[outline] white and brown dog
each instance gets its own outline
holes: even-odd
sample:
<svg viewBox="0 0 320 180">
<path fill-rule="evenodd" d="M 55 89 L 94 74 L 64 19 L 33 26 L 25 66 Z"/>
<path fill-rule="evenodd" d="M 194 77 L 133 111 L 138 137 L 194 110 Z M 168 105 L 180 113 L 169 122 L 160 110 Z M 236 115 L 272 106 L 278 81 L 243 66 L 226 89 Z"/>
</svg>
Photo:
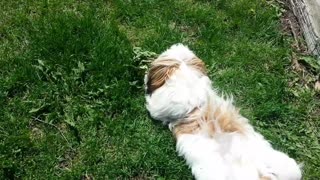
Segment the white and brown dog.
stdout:
<svg viewBox="0 0 320 180">
<path fill-rule="evenodd" d="M 190 50 L 185 46 L 181 44 L 176 44 L 163 53 L 151 63 L 151 66 L 145 78 L 146 90 L 146 105 L 150 114 L 154 119 L 159 120 L 169 125 L 170 130 L 172 130 L 177 140 L 177 152 L 186 159 L 187 163 L 191 168 L 192 172 L 196 179 L 203 180 L 294 180 L 301 180 L 301 171 L 299 166 L 294 160 L 283 153 L 273 149 L 267 140 L 261 135 L 255 131 L 246 118 L 240 115 L 238 109 L 234 107 L 231 99 L 220 97 L 212 87 L 211 82 L 207 75 L 205 64 Z"/>
</svg>

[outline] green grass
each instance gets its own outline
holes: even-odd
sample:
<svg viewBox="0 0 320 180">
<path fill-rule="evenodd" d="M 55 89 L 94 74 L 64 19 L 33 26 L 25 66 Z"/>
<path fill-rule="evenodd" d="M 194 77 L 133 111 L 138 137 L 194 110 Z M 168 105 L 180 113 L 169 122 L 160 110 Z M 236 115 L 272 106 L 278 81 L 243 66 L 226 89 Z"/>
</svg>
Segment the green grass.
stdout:
<svg viewBox="0 0 320 180">
<path fill-rule="evenodd" d="M 0 178 L 16 179 L 81 179 L 192 179 L 191 173 L 182 158 L 177 156 L 173 137 L 167 128 L 149 118 L 144 106 L 143 71 L 138 67 L 142 64 L 135 58 L 134 47 L 140 47 L 145 51 L 160 53 L 174 43 L 183 42 L 195 51 L 207 64 L 215 87 L 222 92 L 232 93 L 240 110 L 264 136 L 277 148 L 287 153 L 304 164 L 304 179 L 317 179 L 320 175 L 320 147 L 319 143 L 320 111 L 319 95 L 311 89 L 289 86 L 290 82 L 298 76 L 290 71 L 291 37 L 281 33 L 278 8 L 271 6 L 269 1 L 251 0 L 228 1 L 224 0 L 208 1 L 153 1 L 77 1 L 73 0 L 33 1 L 19 1 L 1 1 L 0 22 Z"/>
</svg>

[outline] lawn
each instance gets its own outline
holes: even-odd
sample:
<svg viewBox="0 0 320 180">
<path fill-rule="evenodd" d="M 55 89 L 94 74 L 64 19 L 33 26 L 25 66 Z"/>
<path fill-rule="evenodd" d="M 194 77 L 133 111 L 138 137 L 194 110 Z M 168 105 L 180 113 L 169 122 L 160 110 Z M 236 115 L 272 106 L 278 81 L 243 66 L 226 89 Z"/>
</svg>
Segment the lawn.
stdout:
<svg viewBox="0 0 320 180">
<path fill-rule="evenodd" d="M 285 152 L 304 165 L 304 179 L 318 179 L 320 175 L 320 147 L 319 143 L 320 113 L 319 93 L 300 84 L 301 76 L 292 70 L 291 65 L 293 37 L 281 31 L 280 17 L 282 10 L 274 1 L 258 0 L 240 0 L 228 1 L 224 0 L 206 1 L 181 0 L 173 1 L 164 0 L 126 1 L 117 0 L 107 1 L 49 0 L 30 1 L 19 0 L 15 1 L 1 1 L 0 22 L 0 179 L 192 179 L 191 172 L 175 151 L 175 141 L 167 127 L 150 119 L 144 106 L 144 96 L 143 81 L 145 61 L 153 52 L 160 53 L 174 43 L 181 42 L 189 46 L 202 59 L 206 62 L 214 86 L 221 92 L 233 94 L 237 106 L 241 108 L 241 113 L 249 119 L 257 131 L 261 132 L 276 148 Z"/>
</svg>

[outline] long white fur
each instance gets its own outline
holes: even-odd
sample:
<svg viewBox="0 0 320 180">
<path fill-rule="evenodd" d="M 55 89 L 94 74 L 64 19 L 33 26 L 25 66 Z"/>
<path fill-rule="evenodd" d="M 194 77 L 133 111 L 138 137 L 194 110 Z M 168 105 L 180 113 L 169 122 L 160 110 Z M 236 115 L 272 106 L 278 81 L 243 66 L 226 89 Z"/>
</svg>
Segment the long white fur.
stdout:
<svg viewBox="0 0 320 180">
<path fill-rule="evenodd" d="M 184 134 L 177 137 L 177 152 L 186 159 L 187 163 L 191 168 L 192 172 L 196 179 L 201 180 L 258 180 L 262 177 L 266 177 L 273 180 L 297 180 L 301 179 L 301 171 L 299 166 L 294 160 L 284 153 L 273 149 L 268 141 L 261 135 L 255 131 L 246 118 L 239 116 L 240 117 L 236 120 L 244 126 L 244 133 L 235 132 L 229 133 L 220 131 L 218 125 L 214 137 L 210 137 L 205 130 L 194 134 Z M 146 95 L 147 108 L 153 118 L 168 123 L 171 128 L 177 123 L 177 120 L 182 119 L 196 107 L 202 109 L 206 107 L 210 104 L 213 112 L 218 107 L 224 111 L 233 111 L 235 107 L 233 106 L 232 101 L 218 96 L 211 86 L 211 82 L 207 76 L 201 75 L 193 69 L 187 66 L 185 62 L 195 57 L 195 54 L 182 44 L 174 45 L 158 57 L 170 58 L 181 62 L 179 69 L 168 79 L 164 85 L 153 92 L 152 95 Z M 217 119 L 212 118 L 212 122 L 216 123 Z"/>
</svg>

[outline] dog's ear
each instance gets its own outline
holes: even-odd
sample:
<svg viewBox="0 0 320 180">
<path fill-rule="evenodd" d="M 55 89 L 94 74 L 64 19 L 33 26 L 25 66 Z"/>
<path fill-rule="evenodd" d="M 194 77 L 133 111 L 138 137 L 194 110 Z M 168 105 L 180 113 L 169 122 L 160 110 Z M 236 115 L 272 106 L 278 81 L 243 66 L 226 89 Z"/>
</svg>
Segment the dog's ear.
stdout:
<svg viewBox="0 0 320 180">
<path fill-rule="evenodd" d="M 187 65 L 190 66 L 199 71 L 205 75 L 207 75 L 207 70 L 204 62 L 200 59 L 196 57 L 194 58 L 190 59 L 192 60 L 187 61 Z"/>
<path fill-rule="evenodd" d="M 147 86 L 146 93 L 148 94 L 152 94 L 156 89 L 160 88 L 171 75 L 179 68 L 180 64 L 180 62 L 176 60 L 169 59 L 166 59 L 162 60 L 155 60 L 152 64 L 147 76 Z"/>
</svg>

